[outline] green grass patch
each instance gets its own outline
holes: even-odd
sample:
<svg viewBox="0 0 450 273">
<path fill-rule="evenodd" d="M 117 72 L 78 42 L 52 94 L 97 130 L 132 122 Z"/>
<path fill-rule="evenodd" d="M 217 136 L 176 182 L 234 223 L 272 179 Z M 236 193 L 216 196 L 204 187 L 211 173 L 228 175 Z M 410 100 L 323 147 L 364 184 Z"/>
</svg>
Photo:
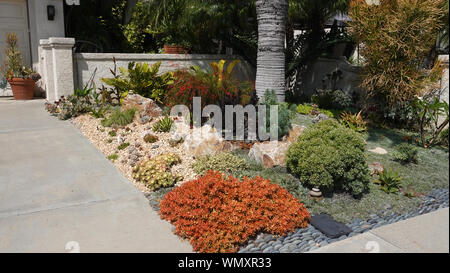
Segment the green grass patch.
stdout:
<svg viewBox="0 0 450 273">
<path fill-rule="evenodd" d="M 133 121 L 136 111 L 135 109 L 130 109 L 123 111 L 122 112 L 120 108 L 117 108 L 106 118 L 101 121 L 101 123 L 104 127 L 121 126 L 125 126 L 129 124 Z"/>
</svg>

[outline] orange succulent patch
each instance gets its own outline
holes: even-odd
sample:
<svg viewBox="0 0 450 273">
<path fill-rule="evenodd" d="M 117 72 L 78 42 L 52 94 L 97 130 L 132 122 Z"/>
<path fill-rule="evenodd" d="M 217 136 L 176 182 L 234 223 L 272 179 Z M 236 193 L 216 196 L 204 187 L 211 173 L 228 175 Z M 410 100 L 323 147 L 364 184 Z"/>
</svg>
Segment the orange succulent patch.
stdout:
<svg viewBox="0 0 450 273">
<path fill-rule="evenodd" d="M 253 179 L 245 178 L 242 182 L 232 176 L 226 177 L 219 172 L 209 171 L 202 177 L 185 183 L 167 194 L 160 204 L 160 213 L 162 218 L 168 220 L 176 226 L 176 233 L 181 236 L 189 238 L 195 251 L 204 252 L 234 252 L 238 250 L 240 244 L 244 243 L 251 237 L 261 232 L 284 235 L 288 232 L 292 232 L 295 228 L 303 228 L 307 226 L 310 219 L 310 215 L 303 204 L 286 190 L 262 178 L 257 177 Z"/>
</svg>

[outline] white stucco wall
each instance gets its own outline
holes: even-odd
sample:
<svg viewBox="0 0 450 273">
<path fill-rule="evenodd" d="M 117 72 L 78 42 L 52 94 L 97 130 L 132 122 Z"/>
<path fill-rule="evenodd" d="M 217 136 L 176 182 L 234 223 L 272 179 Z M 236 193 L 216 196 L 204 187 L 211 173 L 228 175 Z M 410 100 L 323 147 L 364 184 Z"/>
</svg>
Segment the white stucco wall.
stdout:
<svg viewBox="0 0 450 273">
<path fill-rule="evenodd" d="M 188 68 L 194 65 L 206 70 L 211 70 L 210 63 L 218 61 L 222 59 L 227 60 L 227 62 L 241 58 L 237 56 L 221 55 L 206 55 L 194 54 L 190 55 L 180 54 L 130 54 L 108 53 L 78 53 L 74 55 L 74 81 L 76 87 L 81 87 L 85 85 L 93 75 L 94 82 L 97 87 L 101 87 L 100 77 L 112 77 L 110 71 L 113 67 L 113 57 L 116 57 L 117 67 L 127 67 L 128 63 L 132 61 L 139 62 L 144 62 L 152 64 L 161 61 L 160 73 L 176 70 L 182 68 Z M 254 81 L 255 77 L 255 69 L 245 61 L 241 60 L 239 64 L 234 67 L 233 74 L 237 79 Z"/>
<path fill-rule="evenodd" d="M 32 65 L 35 70 L 39 70 L 39 56 L 38 51 L 39 41 L 42 39 L 47 39 L 50 37 L 65 37 L 64 23 L 63 0 L 28 0 L 29 23 L 30 27 L 30 37 L 32 57 Z M 55 16 L 53 21 L 49 21 L 47 17 L 47 5 L 51 5 L 55 6 Z"/>
<path fill-rule="evenodd" d="M 444 69 L 441 81 L 441 88 L 443 89 L 443 93 L 441 95 L 441 101 L 445 101 L 445 102 L 449 103 L 449 55 L 440 55 L 439 58 L 440 62 L 441 60 L 441 64 L 444 68 Z"/>
</svg>

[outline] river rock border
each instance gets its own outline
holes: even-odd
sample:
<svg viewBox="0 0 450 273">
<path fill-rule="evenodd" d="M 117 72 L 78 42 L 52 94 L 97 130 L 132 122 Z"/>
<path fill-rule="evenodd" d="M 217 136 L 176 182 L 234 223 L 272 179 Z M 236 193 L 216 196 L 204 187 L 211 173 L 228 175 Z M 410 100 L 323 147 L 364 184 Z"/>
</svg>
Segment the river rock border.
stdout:
<svg viewBox="0 0 450 273">
<path fill-rule="evenodd" d="M 449 207 L 449 189 L 435 189 L 421 199 L 423 200 L 420 206 L 405 213 L 401 214 L 393 213 L 388 207 L 377 214 L 371 214 L 369 219 L 365 220 L 356 218 L 350 223 L 346 225 L 353 230 L 348 236 L 344 235 L 338 238 L 334 239 L 329 238 L 311 225 L 303 229 L 297 229 L 292 233 L 288 233 L 287 236 L 282 237 L 269 234 L 260 234 L 254 239 L 249 241 L 247 245 L 242 247 L 238 252 L 241 253 L 298 253 L 310 251 L 337 241 L 360 234 L 387 224 L 391 224 L 403 220 L 434 211 L 438 209 Z"/>
</svg>

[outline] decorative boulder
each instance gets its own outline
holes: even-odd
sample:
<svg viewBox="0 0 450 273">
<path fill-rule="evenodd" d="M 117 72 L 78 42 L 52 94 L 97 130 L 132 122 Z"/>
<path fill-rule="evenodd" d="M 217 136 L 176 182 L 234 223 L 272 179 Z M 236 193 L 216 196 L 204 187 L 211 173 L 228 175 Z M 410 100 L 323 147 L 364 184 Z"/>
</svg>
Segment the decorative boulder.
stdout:
<svg viewBox="0 0 450 273">
<path fill-rule="evenodd" d="M 265 168 L 271 168 L 276 165 L 283 166 L 286 164 L 286 153 L 290 144 L 290 143 L 278 141 L 269 141 L 267 142 L 257 143 L 253 144 L 252 148 L 250 150 L 248 156 L 258 162 L 263 164 Z"/>
<path fill-rule="evenodd" d="M 185 135 L 181 133 L 176 133 L 171 136 L 171 137 L 168 141 L 168 142 L 171 147 L 174 147 L 183 142 L 186 136 L 187 135 Z"/>
<path fill-rule="evenodd" d="M 217 133 L 216 130 L 208 125 L 204 125 L 201 129 L 194 129 L 191 133 L 187 134 L 184 140 L 184 147 L 188 153 L 192 155 L 195 158 L 206 155 L 214 154 L 218 152 L 231 152 L 236 147 L 229 142 L 225 140 L 222 136 Z"/>
<path fill-rule="evenodd" d="M 373 153 L 382 155 L 387 154 L 389 153 L 385 150 L 386 149 L 379 147 L 377 147 L 373 149 L 369 149 L 368 151 Z"/>
<path fill-rule="evenodd" d="M 384 170 L 384 168 L 380 162 L 374 162 L 370 164 L 369 163 L 369 168 L 371 172 L 371 176 L 376 175 L 383 172 Z"/>
<path fill-rule="evenodd" d="M 292 128 L 289 133 L 283 140 L 289 143 L 293 143 L 297 141 L 297 139 L 303 131 L 305 128 L 304 126 L 300 125 L 293 125 Z"/>
<path fill-rule="evenodd" d="M 319 123 L 320 121 L 329 119 L 329 116 L 325 114 L 321 113 L 319 114 L 313 118 L 312 122 L 315 123 Z"/>
<path fill-rule="evenodd" d="M 161 108 L 151 99 L 143 97 L 137 94 L 130 92 L 123 100 L 122 105 L 122 109 L 125 110 L 133 108 L 137 109 L 138 114 L 139 112 L 139 117 L 146 117 L 145 119 L 149 120 L 151 118 L 149 117 L 156 118 L 162 116 L 163 113 Z"/>
<path fill-rule="evenodd" d="M 270 141 L 257 143 L 253 144 L 249 152 L 248 156 L 258 162 L 264 165 L 265 168 L 271 168 L 275 166 L 286 166 L 286 153 L 290 145 L 297 140 L 298 136 L 302 133 L 305 127 L 300 125 L 294 125 L 287 136 L 285 137 L 283 141 Z"/>
</svg>

